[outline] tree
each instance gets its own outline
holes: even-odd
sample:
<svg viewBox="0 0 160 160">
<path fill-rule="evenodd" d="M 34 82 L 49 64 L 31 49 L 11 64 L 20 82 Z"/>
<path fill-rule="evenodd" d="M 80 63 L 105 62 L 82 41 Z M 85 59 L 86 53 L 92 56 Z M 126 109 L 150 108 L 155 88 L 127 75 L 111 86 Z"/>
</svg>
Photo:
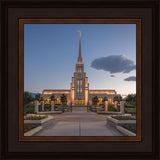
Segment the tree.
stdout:
<svg viewBox="0 0 160 160">
<path fill-rule="evenodd" d="M 44 98 L 40 96 L 40 101 L 44 101 Z"/>
<path fill-rule="evenodd" d="M 24 104 L 26 104 L 34 100 L 34 99 L 31 94 L 28 93 L 30 92 L 24 92 Z"/>
<path fill-rule="evenodd" d="M 109 98 L 105 97 L 103 98 L 103 102 L 108 101 L 108 99 Z"/>
<path fill-rule="evenodd" d="M 93 105 L 97 105 L 97 104 L 99 101 L 98 97 L 96 96 L 92 98 L 92 103 Z"/>
<path fill-rule="evenodd" d="M 117 101 L 119 102 L 123 100 L 122 99 L 121 95 L 117 95 L 119 96 L 115 96 L 113 99 L 114 102 Z"/>
<path fill-rule="evenodd" d="M 135 102 L 136 104 L 137 98 L 136 94 L 135 93 L 133 97 L 133 102 Z"/>
<path fill-rule="evenodd" d="M 53 95 L 49 98 L 51 98 L 51 101 L 55 101 L 55 96 Z"/>
<path fill-rule="evenodd" d="M 42 98 L 40 94 L 36 94 L 38 95 L 35 95 L 35 100 L 42 101 L 42 100 L 43 96 Z"/>
<path fill-rule="evenodd" d="M 128 94 L 127 98 L 126 96 L 126 101 L 129 103 L 133 104 L 136 103 L 136 94 Z"/>
<path fill-rule="evenodd" d="M 67 103 L 67 99 L 66 95 L 62 94 L 61 99 L 61 101 L 63 105 Z"/>
</svg>

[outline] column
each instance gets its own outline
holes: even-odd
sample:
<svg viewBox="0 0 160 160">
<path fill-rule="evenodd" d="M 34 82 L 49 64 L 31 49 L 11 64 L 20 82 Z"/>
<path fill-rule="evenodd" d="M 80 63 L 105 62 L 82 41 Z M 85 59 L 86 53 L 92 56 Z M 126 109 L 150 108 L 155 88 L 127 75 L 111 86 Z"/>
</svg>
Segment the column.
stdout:
<svg viewBox="0 0 160 160">
<path fill-rule="evenodd" d="M 108 109 L 108 101 L 105 101 L 105 110 L 107 113 Z"/>
<path fill-rule="evenodd" d="M 124 101 L 121 101 L 120 104 L 120 111 L 123 115 L 125 113 L 124 110 Z"/>
<path fill-rule="evenodd" d="M 84 85 L 85 89 L 85 106 L 87 106 L 88 102 L 88 94 L 89 86 L 88 81 L 88 77 L 85 77 L 85 85 L 84 83 L 85 87 Z"/>
<path fill-rule="evenodd" d="M 38 104 L 39 104 L 38 100 L 35 100 L 34 103 L 34 113 L 38 113 Z"/>
<path fill-rule="evenodd" d="M 44 101 L 41 101 L 42 112 L 43 110 L 44 112 Z"/>
<path fill-rule="evenodd" d="M 54 111 L 54 101 L 51 101 L 51 111 Z"/>
<path fill-rule="evenodd" d="M 74 79 L 75 81 L 74 77 L 72 77 L 71 90 L 71 101 L 73 106 L 75 103 L 74 99 L 75 93 L 75 88 Z"/>
</svg>

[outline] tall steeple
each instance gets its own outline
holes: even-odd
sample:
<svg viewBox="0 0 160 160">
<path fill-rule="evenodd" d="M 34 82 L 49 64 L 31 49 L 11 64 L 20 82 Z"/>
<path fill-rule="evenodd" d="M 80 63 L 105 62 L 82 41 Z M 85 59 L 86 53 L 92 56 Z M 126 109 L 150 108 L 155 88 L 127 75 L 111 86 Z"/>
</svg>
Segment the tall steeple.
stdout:
<svg viewBox="0 0 160 160">
<path fill-rule="evenodd" d="M 79 29 L 78 33 L 79 31 L 79 55 L 78 59 L 77 64 L 82 64 L 81 49 L 81 31 Z"/>
</svg>

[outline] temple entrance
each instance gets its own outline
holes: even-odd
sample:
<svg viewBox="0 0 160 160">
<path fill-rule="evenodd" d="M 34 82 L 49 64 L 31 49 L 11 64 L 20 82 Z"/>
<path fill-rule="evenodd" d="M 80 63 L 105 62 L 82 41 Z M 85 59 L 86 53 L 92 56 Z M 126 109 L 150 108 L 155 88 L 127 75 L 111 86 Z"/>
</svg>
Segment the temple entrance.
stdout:
<svg viewBox="0 0 160 160">
<path fill-rule="evenodd" d="M 85 104 L 85 101 L 83 100 L 75 100 L 75 105 L 81 106 Z"/>
</svg>

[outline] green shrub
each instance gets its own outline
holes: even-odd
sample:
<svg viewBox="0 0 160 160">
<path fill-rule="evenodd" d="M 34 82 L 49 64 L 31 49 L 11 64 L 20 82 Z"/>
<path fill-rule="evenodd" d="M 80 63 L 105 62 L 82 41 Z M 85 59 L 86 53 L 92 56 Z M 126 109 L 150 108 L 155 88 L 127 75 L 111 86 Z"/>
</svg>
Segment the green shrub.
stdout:
<svg viewBox="0 0 160 160">
<path fill-rule="evenodd" d="M 25 105 L 28 104 L 28 103 L 33 101 L 34 99 L 30 93 L 26 91 L 24 93 L 24 103 Z"/>
<path fill-rule="evenodd" d="M 41 112 L 42 110 L 42 106 L 40 105 L 38 105 L 38 111 Z"/>
<path fill-rule="evenodd" d="M 109 102 L 108 107 L 110 108 L 114 107 L 114 104 L 110 104 Z"/>
<path fill-rule="evenodd" d="M 136 108 L 136 106 L 135 105 L 125 104 L 125 108 Z"/>
<path fill-rule="evenodd" d="M 111 107 L 110 106 L 109 111 L 116 112 L 118 110 L 113 107 Z"/>
<path fill-rule="evenodd" d="M 97 104 L 99 101 L 98 97 L 96 96 L 92 98 L 92 103 L 93 105 L 97 105 Z"/>
<path fill-rule="evenodd" d="M 117 109 L 118 113 L 120 110 L 120 106 L 121 105 L 117 104 Z"/>
<path fill-rule="evenodd" d="M 45 104 L 44 107 L 45 112 L 46 110 L 49 111 L 51 110 L 51 105 L 49 104 Z"/>
<path fill-rule="evenodd" d="M 136 108 L 126 108 L 125 106 L 125 112 L 128 113 L 135 114 L 136 112 Z"/>
</svg>

